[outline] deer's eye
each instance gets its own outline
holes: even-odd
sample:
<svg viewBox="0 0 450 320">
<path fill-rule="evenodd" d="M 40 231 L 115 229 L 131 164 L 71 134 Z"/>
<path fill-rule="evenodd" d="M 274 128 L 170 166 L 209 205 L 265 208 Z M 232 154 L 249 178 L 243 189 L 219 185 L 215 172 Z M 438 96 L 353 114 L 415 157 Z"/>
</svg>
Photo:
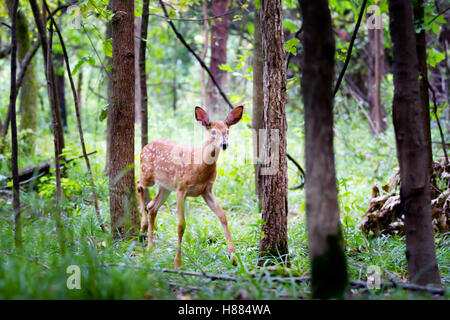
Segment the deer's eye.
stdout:
<svg viewBox="0 0 450 320">
<path fill-rule="evenodd" d="M 215 129 L 212 129 L 211 131 L 211 135 L 214 136 L 216 136 L 217 132 Z"/>
</svg>

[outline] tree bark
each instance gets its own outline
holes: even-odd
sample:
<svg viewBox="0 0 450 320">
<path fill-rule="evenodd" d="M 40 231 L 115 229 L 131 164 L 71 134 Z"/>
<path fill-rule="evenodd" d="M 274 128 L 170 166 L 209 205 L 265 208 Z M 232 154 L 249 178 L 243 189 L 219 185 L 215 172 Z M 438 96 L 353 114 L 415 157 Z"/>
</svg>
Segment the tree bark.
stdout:
<svg viewBox="0 0 450 320">
<path fill-rule="evenodd" d="M 146 64 L 146 43 L 148 30 L 149 12 L 149 0 L 143 0 L 143 10 L 142 14 L 141 23 L 140 37 L 141 37 L 139 49 L 139 76 L 141 96 L 140 106 L 141 110 L 141 151 L 148 142 L 148 96 L 147 87 Z M 147 203 L 150 201 L 149 194 L 146 190 L 144 193 L 144 202 Z"/>
<path fill-rule="evenodd" d="M 141 149 L 148 144 L 148 100 L 147 87 L 146 66 L 146 62 L 145 58 L 146 52 L 146 45 L 147 35 L 149 16 L 149 0 L 143 0 L 143 9 L 141 21 L 141 32 L 140 37 L 141 37 L 139 49 L 139 67 L 141 98 Z"/>
<path fill-rule="evenodd" d="M 135 81 L 134 62 L 135 58 L 134 43 L 134 1 L 130 0 L 123 1 L 119 0 L 112 0 L 111 5 L 113 13 L 112 24 L 112 100 L 108 114 L 110 118 L 110 150 L 108 167 L 109 171 L 111 228 L 113 236 L 123 235 L 131 228 L 133 232 L 139 230 L 139 218 L 137 214 L 137 203 L 135 193 L 134 156 L 134 87 Z"/>
<path fill-rule="evenodd" d="M 55 76 L 56 78 L 56 82 L 58 98 L 58 106 L 61 117 L 62 125 L 64 130 L 67 130 L 67 114 L 66 110 L 65 89 L 65 80 L 64 73 L 63 71 L 61 72 L 57 72 Z M 60 69 L 64 67 L 64 58 L 62 54 L 58 52 L 54 55 L 54 59 L 56 63 L 56 69 Z"/>
<path fill-rule="evenodd" d="M 48 43 L 46 31 L 45 13 L 42 14 L 36 1 L 37 0 L 29 0 L 30 4 L 38 31 L 44 58 L 44 67 L 47 75 L 51 77 L 50 79 L 47 79 L 47 83 L 55 83 L 55 74 L 54 70 L 53 63 L 51 63 L 49 74 L 48 71 L 48 58 L 47 60 Z M 60 112 L 58 106 L 58 98 L 56 85 L 51 87 L 52 92 L 48 91 L 49 97 L 49 101 L 54 99 L 55 104 L 50 103 L 51 114 L 56 118 L 51 120 L 55 122 L 54 130 L 57 130 L 56 134 L 58 141 L 58 147 L 57 152 L 60 156 L 65 145 L 62 125 Z M 50 97 L 54 94 L 54 98 Z M 53 107 L 56 110 L 52 110 Z"/>
<path fill-rule="evenodd" d="M 81 69 L 80 68 L 78 72 L 77 89 L 77 96 L 80 103 L 79 108 L 80 115 L 81 115 L 82 109 L 82 103 L 81 105 L 82 97 L 82 93 L 83 75 L 83 70 Z"/>
<path fill-rule="evenodd" d="M 425 148 L 427 155 L 428 164 L 427 165 L 430 178 L 433 172 L 432 167 L 432 145 L 431 140 L 430 117 L 429 95 L 427 82 L 428 82 L 426 43 L 426 39 L 425 30 L 421 30 L 421 32 L 415 33 L 416 37 L 416 49 L 418 61 L 419 75 L 419 90 L 420 104 L 422 112 L 422 116 L 423 128 L 425 136 L 425 142 L 426 146 Z M 421 25 L 424 23 L 424 0 L 416 0 L 414 3 L 414 20 Z"/>
<path fill-rule="evenodd" d="M 109 170 L 110 155 L 111 129 L 111 118 L 110 113 L 112 102 L 112 82 L 110 77 L 106 75 L 106 70 L 104 70 L 105 82 L 106 88 L 107 104 L 108 108 L 107 113 L 106 138 L 106 152 L 105 171 L 104 169 L 105 174 L 108 174 Z M 112 39 L 112 24 L 111 20 L 106 23 L 105 39 Z M 105 68 L 112 68 L 112 58 L 107 56 L 105 58 Z M 110 3 L 111 5 L 111 0 Z"/>
<path fill-rule="evenodd" d="M 262 217 L 265 223 L 262 227 L 263 235 L 260 240 L 260 258 L 273 256 L 280 260 L 288 262 L 287 219 L 288 210 L 287 195 L 287 171 L 286 148 L 286 135 L 287 127 L 285 107 L 286 103 L 286 70 L 282 12 L 282 0 L 277 0 L 261 0 L 260 21 L 265 21 L 262 25 L 262 45 L 264 60 L 263 70 L 264 102 L 264 119 L 265 135 L 264 146 L 265 160 L 271 158 L 270 164 L 265 161 L 273 170 L 263 167 L 263 200 Z M 265 263 L 262 258 L 260 264 Z"/>
<path fill-rule="evenodd" d="M 9 106 L 11 110 L 11 114 L 10 118 L 11 124 L 11 143 L 12 147 L 11 162 L 13 182 L 13 199 L 14 221 L 14 226 L 15 244 L 17 248 L 21 248 L 22 246 L 21 226 L 20 213 L 20 194 L 19 185 L 18 162 L 18 148 L 17 135 L 16 112 L 16 101 L 17 97 L 16 88 L 17 46 L 17 26 L 19 0 L 14 0 L 11 7 L 10 14 L 12 22 L 11 31 L 11 62 L 10 71 L 10 95 Z"/>
<path fill-rule="evenodd" d="M 440 278 L 435 253 L 433 232 L 431 222 L 430 192 L 428 174 L 428 154 L 423 150 L 426 150 L 426 140 L 423 128 L 423 114 L 419 99 L 419 67 L 416 49 L 416 40 L 413 17 L 413 6 L 410 0 L 389 0 L 390 30 L 393 46 L 393 66 L 394 84 L 393 119 L 396 137 L 397 152 L 400 168 L 400 178 L 401 182 L 400 195 L 402 210 L 405 216 L 406 244 L 406 255 L 408 262 L 409 280 L 414 283 L 425 285 L 429 283 L 440 284 Z"/>
<path fill-rule="evenodd" d="M 304 67 L 301 81 L 305 111 L 305 135 L 306 177 L 305 181 L 306 191 L 306 212 L 312 274 L 312 297 L 324 299 L 343 297 L 347 286 L 347 273 L 342 234 L 340 228 L 338 198 L 335 171 L 333 141 L 333 74 L 335 47 L 328 1 L 324 0 L 303 0 L 301 4 L 304 29 Z"/>
<path fill-rule="evenodd" d="M 24 75 L 22 85 L 24 90 L 20 90 L 20 103 L 19 107 L 20 123 L 19 130 L 31 130 L 32 132 L 26 134 L 23 139 L 25 139 L 26 153 L 34 153 L 35 136 L 37 128 L 37 102 L 38 84 L 36 76 L 34 62 L 31 61 Z M 23 11 L 19 11 L 17 17 L 17 57 L 21 64 L 24 60 L 26 55 L 31 49 L 31 40 L 29 32 L 29 24 L 26 16 Z M 11 16 L 13 0 L 8 0 L 7 3 L 9 11 Z"/>
<path fill-rule="evenodd" d="M 218 65 L 226 64 L 227 60 L 227 44 L 229 29 L 229 16 L 225 15 L 218 19 L 214 20 L 211 26 L 211 47 L 210 70 L 219 85 L 223 87 L 226 81 L 226 71 L 220 70 Z M 229 0 L 212 0 L 212 16 L 223 15 L 228 10 L 229 4 Z M 218 99 L 215 86 L 210 80 L 209 87 L 209 109 L 213 114 L 219 112 L 218 105 Z"/>
<path fill-rule="evenodd" d="M 376 29 L 368 29 L 368 52 L 369 56 L 368 73 L 368 89 L 369 111 L 369 116 L 371 119 L 371 132 L 376 135 L 380 134 L 386 130 L 386 124 L 384 120 L 386 113 L 384 107 L 381 103 L 381 83 L 383 75 L 384 63 L 383 29 L 374 28 Z"/>
<path fill-rule="evenodd" d="M 205 60 L 207 53 L 207 52 L 209 45 L 209 24 L 207 19 L 207 0 L 204 0 L 202 6 L 204 22 L 203 21 L 204 27 L 204 39 L 203 48 L 202 52 L 200 56 L 203 61 Z M 201 70 L 201 81 L 202 101 L 202 105 L 208 113 L 207 93 L 206 89 L 205 72 L 202 68 Z"/>
<path fill-rule="evenodd" d="M 255 190 L 258 200 L 259 208 L 262 208 L 263 202 L 263 186 L 261 172 L 261 164 L 260 159 L 261 151 L 259 147 L 260 145 L 260 141 L 263 137 L 260 135 L 260 131 L 264 126 L 264 102 L 263 79 L 263 64 L 262 41 L 260 17 L 260 9 L 255 8 L 254 18 L 255 16 L 254 29 L 253 60 L 253 113 L 252 117 L 253 139 L 253 149 L 255 160 Z"/>
</svg>

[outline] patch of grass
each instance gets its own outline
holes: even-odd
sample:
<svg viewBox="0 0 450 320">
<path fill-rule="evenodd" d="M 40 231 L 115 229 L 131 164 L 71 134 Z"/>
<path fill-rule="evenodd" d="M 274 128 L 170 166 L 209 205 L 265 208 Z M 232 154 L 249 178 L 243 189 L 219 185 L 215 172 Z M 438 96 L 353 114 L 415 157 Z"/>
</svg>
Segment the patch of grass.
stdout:
<svg viewBox="0 0 450 320">
<path fill-rule="evenodd" d="M 109 223 L 108 180 L 104 173 L 104 140 L 92 131 L 86 134 L 89 147 L 100 151 L 91 157 L 103 221 L 98 221 L 92 203 L 89 179 L 82 158 L 71 164 L 62 183 L 65 192 L 63 222 L 68 253 L 61 255 L 54 219 L 52 215 L 55 184 L 53 177 L 40 178 L 39 190 L 22 191 L 24 248 L 20 250 L 14 249 L 13 221 L 11 203 L 3 199 L 0 215 L 0 299 L 175 299 L 181 295 L 202 299 L 235 299 L 240 296 L 255 299 L 294 299 L 311 296 L 308 282 L 299 283 L 291 282 L 276 283 L 273 279 L 280 276 L 310 276 L 310 265 L 305 210 L 304 190 L 289 191 L 288 241 L 291 269 L 257 268 L 261 220 L 254 191 L 250 124 L 244 122 L 231 131 L 230 149 L 220 155 L 217 180 L 213 189 L 221 206 L 226 210 L 230 229 L 236 247 L 239 263 L 236 268 L 229 262 L 223 230 L 217 218 L 206 206 L 201 198 L 188 198 L 186 210 L 186 230 L 183 243 L 183 270 L 234 276 L 237 281 L 212 281 L 206 278 L 166 273 L 154 270 L 160 268 L 172 268 L 177 244 L 175 197 L 173 193 L 159 211 L 153 250 L 145 253 L 145 243 L 137 237 L 114 241 L 100 230 L 100 222 Z M 396 170 L 395 145 L 391 129 L 377 139 L 372 136 L 361 115 L 355 115 L 353 119 L 337 118 L 335 146 L 342 231 L 346 247 L 345 251 L 350 279 L 366 281 L 367 266 L 380 266 L 383 280 L 393 277 L 405 280 L 407 276 L 404 237 L 388 236 L 374 238 L 363 235 L 358 226 L 370 198 L 372 184 L 384 184 Z M 160 135 L 184 143 L 183 136 L 189 136 L 194 121 L 172 118 L 158 114 L 150 126 L 150 140 Z M 289 117 L 288 152 L 303 163 L 303 119 L 294 111 Z M 361 299 L 401 299 L 430 298 L 427 294 L 408 293 L 399 289 L 386 289 L 370 292 L 352 289 L 348 298 Z M 443 283 L 449 284 L 450 255 L 449 234 L 436 234 L 436 252 Z M 81 290 L 68 290 L 66 283 L 69 276 L 65 271 L 69 265 L 78 265 L 81 271 Z M 51 155 L 50 146 L 42 144 L 41 152 L 22 163 L 28 165 Z M 289 185 L 300 182 L 295 168 L 289 163 Z M 81 153 L 73 143 L 66 148 L 69 155 L 76 155 Z M 0 174 L 6 175 L 8 168 L 2 164 Z M 194 143 L 201 144 L 201 134 Z M 449 297 L 448 289 L 444 298 Z"/>
</svg>

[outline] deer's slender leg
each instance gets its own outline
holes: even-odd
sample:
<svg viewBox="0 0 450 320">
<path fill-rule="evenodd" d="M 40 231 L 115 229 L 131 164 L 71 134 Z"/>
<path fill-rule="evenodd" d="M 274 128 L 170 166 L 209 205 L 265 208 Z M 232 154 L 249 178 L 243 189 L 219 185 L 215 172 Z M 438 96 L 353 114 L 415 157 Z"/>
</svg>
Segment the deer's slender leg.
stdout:
<svg viewBox="0 0 450 320">
<path fill-rule="evenodd" d="M 157 213 L 159 209 L 166 200 L 170 193 L 170 191 L 164 188 L 160 187 L 159 188 L 158 193 L 154 198 L 147 206 L 147 210 L 149 214 L 149 219 L 148 238 L 147 251 L 151 248 L 153 240 L 154 228 Z"/>
<path fill-rule="evenodd" d="M 228 251 L 230 254 L 234 254 L 236 250 L 230 234 L 227 222 L 226 215 L 222 208 L 219 205 L 216 198 L 213 193 L 211 188 L 207 188 L 207 189 L 202 195 L 205 201 L 209 207 L 217 216 L 224 230 L 225 236 L 228 246 Z"/>
<path fill-rule="evenodd" d="M 148 217 L 147 217 L 145 205 L 144 200 L 144 192 L 146 192 L 146 191 L 140 180 L 138 180 L 136 190 L 139 198 L 141 215 L 141 225 L 140 227 L 141 233 L 145 233 L 147 231 L 148 225 Z"/>
<path fill-rule="evenodd" d="M 178 224 L 178 246 L 177 251 L 174 262 L 174 267 L 178 269 L 181 265 L 181 248 L 182 240 L 185 228 L 184 206 L 185 198 L 187 193 L 183 190 L 178 189 L 176 197 L 177 199 Z"/>
</svg>

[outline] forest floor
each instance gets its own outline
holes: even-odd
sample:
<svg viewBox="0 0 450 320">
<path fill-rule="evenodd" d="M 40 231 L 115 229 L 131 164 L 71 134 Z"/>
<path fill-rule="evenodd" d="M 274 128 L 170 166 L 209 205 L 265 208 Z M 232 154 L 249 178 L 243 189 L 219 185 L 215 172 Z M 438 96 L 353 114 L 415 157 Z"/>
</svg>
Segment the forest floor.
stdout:
<svg viewBox="0 0 450 320">
<path fill-rule="evenodd" d="M 304 299 L 310 296 L 309 282 L 306 277 L 310 275 L 305 211 L 304 190 L 289 191 L 289 209 L 288 224 L 290 268 L 257 267 L 261 217 L 254 194 L 250 118 L 245 115 L 241 123 L 231 130 L 230 148 L 219 157 L 218 175 L 214 190 L 219 202 L 227 213 L 230 230 L 237 249 L 238 266 L 233 266 L 228 260 L 226 243 L 219 221 L 199 197 L 187 200 L 186 215 L 187 226 L 183 242 L 183 265 L 180 272 L 170 273 L 165 269 L 172 269 L 177 240 L 175 199 L 173 193 L 159 211 L 153 251 L 145 252 L 145 240 L 137 236 L 115 241 L 100 229 L 100 222 L 109 223 L 108 180 L 104 172 L 105 149 L 102 127 L 88 123 L 86 138 L 89 150 L 99 150 L 91 158 L 96 186 L 100 199 L 102 221 L 98 221 L 92 202 L 89 179 L 82 159 L 71 163 L 62 182 L 65 194 L 63 219 L 66 254 L 62 254 L 57 235 L 53 205 L 55 191 L 54 177 L 46 176 L 40 179 L 37 190 L 28 190 L 21 193 L 23 212 L 23 249 L 14 250 L 13 214 L 10 200 L 0 195 L 0 299 Z M 393 132 L 390 124 L 386 133 L 376 138 L 372 136 L 362 114 L 347 115 L 338 113 L 335 131 L 335 146 L 341 218 L 350 280 L 366 282 L 370 268 L 380 268 L 382 283 L 406 281 L 405 236 L 389 235 L 376 237 L 364 235 L 359 226 L 368 207 L 373 185 L 383 186 L 397 170 Z M 162 115 L 154 112 L 149 130 L 150 139 L 162 137 L 180 141 L 191 135 L 195 121 Z M 358 288 L 354 282 L 347 297 L 353 299 L 434 299 L 443 297 L 424 292 L 417 292 L 386 286 L 376 289 Z M 445 286 L 443 299 L 450 298 L 450 258 L 449 233 L 437 233 L 435 239 L 437 258 L 442 280 Z M 288 152 L 303 164 L 303 123 L 299 115 L 293 114 L 289 116 Z M 31 157 L 24 157 L 19 153 L 21 168 L 52 156 L 51 137 L 48 132 L 37 138 L 37 154 Z M 72 265 L 81 267 L 80 290 L 69 290 L 67 268 Z M 76 137 L 68 135 L 67 156 L 81 155 Z M 289 186 L 300 182 L 294 166 L 289 164 Z M 9 176 L 8 162 L 2 161 L 0 175 Z M 197 131 L 196 143 L 201 144 L 201 131 Z M 228 279 L 213 279 L 207 275 L 219 275 Z M 182 271 L 194 271 L 197 275 L 186 275 Z M 436 148 L 435 157 L 443 152 Z M 151 192 L 152 197 L 157 192 L 155 187 Z"/>
</svg>

